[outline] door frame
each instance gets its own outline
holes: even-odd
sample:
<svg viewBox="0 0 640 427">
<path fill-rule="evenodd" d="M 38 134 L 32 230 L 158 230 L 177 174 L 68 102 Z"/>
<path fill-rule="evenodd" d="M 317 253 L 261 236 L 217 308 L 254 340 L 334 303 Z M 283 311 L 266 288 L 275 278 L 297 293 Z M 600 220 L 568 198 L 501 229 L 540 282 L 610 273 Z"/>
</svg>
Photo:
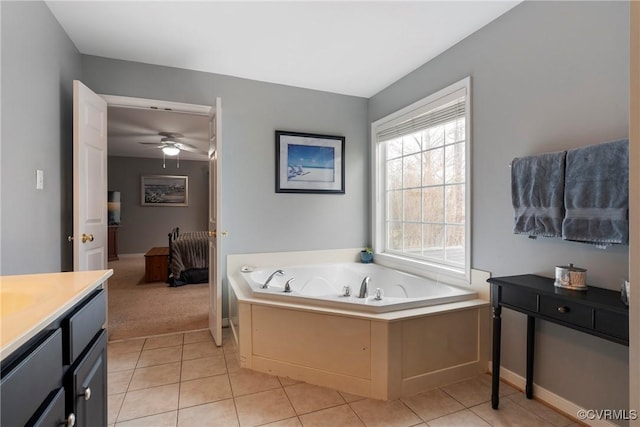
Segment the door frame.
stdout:
<svg viewBox="0 0 640 427">
<path fill-rule="evenodd" d="M 216 105 L 206 105 L 194 104 L 143 98 L 123 96 L 103 94 L 97 94 L 105 100 L 107 104 L 107 108 L 115 107 L 141 109 L 168 110 L 175 112 L 209 117 L 216 109 Z M 227 324 L 227 319 L 221 319 L 223 327 Z M 209 299 L 211 299 L 212 286 L 209 286 Z M 208 309 L 207 313 L 209 318 L 212 310 Z M 219 168 L 222 160 L 218 158 Z M 211 195 L 211 186 L 209 186 L 209 194 Z M 209 319 L 207 324 L 211 325 L 211 319 Z M 219 270 L 223 266 L 218 266 Z M 107 115 L 107 122 L 109 120 Z"/>
</svg>

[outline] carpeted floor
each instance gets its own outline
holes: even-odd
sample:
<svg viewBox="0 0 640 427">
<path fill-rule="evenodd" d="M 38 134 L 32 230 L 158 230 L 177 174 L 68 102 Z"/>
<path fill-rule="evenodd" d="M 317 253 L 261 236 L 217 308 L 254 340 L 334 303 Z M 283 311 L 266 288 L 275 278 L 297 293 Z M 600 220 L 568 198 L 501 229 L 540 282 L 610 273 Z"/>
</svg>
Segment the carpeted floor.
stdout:
<svg viewBox="0 0 640 427">
<path fill-rule="evenodd" d="M 132 257 L 122 257 L 117 261 L 110 262 L 107 268 L 114 269 L 114 274 L 108 281 L 108 328 L 110 341 L 201 329 L 208 328 L 208 313 L 209 295 L 208 284 L 197 284 L 178 287 L 170 287 L 164 282 L 146 283 L 144 279 L 144 255 Z"/>
</svg>

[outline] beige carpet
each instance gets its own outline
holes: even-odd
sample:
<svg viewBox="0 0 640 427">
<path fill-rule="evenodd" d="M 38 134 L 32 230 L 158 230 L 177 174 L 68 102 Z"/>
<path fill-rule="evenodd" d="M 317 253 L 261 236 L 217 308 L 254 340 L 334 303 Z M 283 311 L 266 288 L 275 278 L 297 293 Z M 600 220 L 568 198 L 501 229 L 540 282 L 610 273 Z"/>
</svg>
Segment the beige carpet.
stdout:
<svg viewBox="0 0 640 427">
<path fill-rule="evenodd" d="M 114 274 L 108 281 L 108 321 L 109 341 L 208 328 L 208 308 L 209 292 L 207 284 L 197 284 L 178 287 L 170 287 L 164 282 L 146 283 L 144 279 L 144 255 L 133 257 L 122 257 L 117 261 L 110 262 L 107 267 L 114 270 Z"/>
</svg>

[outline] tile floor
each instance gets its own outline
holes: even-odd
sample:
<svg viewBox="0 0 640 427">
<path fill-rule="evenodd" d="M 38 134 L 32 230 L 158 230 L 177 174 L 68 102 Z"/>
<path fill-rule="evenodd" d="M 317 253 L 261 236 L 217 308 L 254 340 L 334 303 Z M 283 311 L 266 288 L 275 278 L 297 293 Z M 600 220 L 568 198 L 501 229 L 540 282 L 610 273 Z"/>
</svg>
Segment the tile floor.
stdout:
<svg viewBox="0 0 640 427">
<path fill-rule="evenodd" d="M 112 342 L 108 346 L 108 422 L 110 427 L 141 426 L 157 427 L 260 426 L 264 425 L 281 427 L 308 426 L 318 427 L 363 426 L 574 426 L 574 421 L 535 401 L 527 400 L 520 392 L 506 384 L 502 384 L 500 410 L 495 411 L 490 408 L 490 376 L 483 375 L 414 396 L 393 401 L 378 401 L 240 368 L 236 356 L 236 350 L 229 331 L 225 330 L 222 348 L 216 347 L 207 330 Z"/>
</svg>

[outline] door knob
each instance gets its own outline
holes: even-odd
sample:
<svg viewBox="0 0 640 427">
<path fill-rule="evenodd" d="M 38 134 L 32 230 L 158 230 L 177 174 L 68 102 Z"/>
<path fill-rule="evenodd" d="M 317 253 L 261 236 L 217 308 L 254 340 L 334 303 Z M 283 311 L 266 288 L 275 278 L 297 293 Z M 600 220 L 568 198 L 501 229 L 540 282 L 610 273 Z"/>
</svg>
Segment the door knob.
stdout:
<svg viewBox="0 0 640 427">
<path fill-rule="evenodd" d="M 91 242 L 94 241 L 94 236 L 91 234 L 84 234 L 83 232 L 82 237 L 82 243 L 86 243 L 87 241 Z"/>
<path fill-rule="evenodd" d="M 88 386 L 84 391 L 83 395 L 85 400 L 89 400 L 91 397 L 91 390 Z"/>
</svg>

